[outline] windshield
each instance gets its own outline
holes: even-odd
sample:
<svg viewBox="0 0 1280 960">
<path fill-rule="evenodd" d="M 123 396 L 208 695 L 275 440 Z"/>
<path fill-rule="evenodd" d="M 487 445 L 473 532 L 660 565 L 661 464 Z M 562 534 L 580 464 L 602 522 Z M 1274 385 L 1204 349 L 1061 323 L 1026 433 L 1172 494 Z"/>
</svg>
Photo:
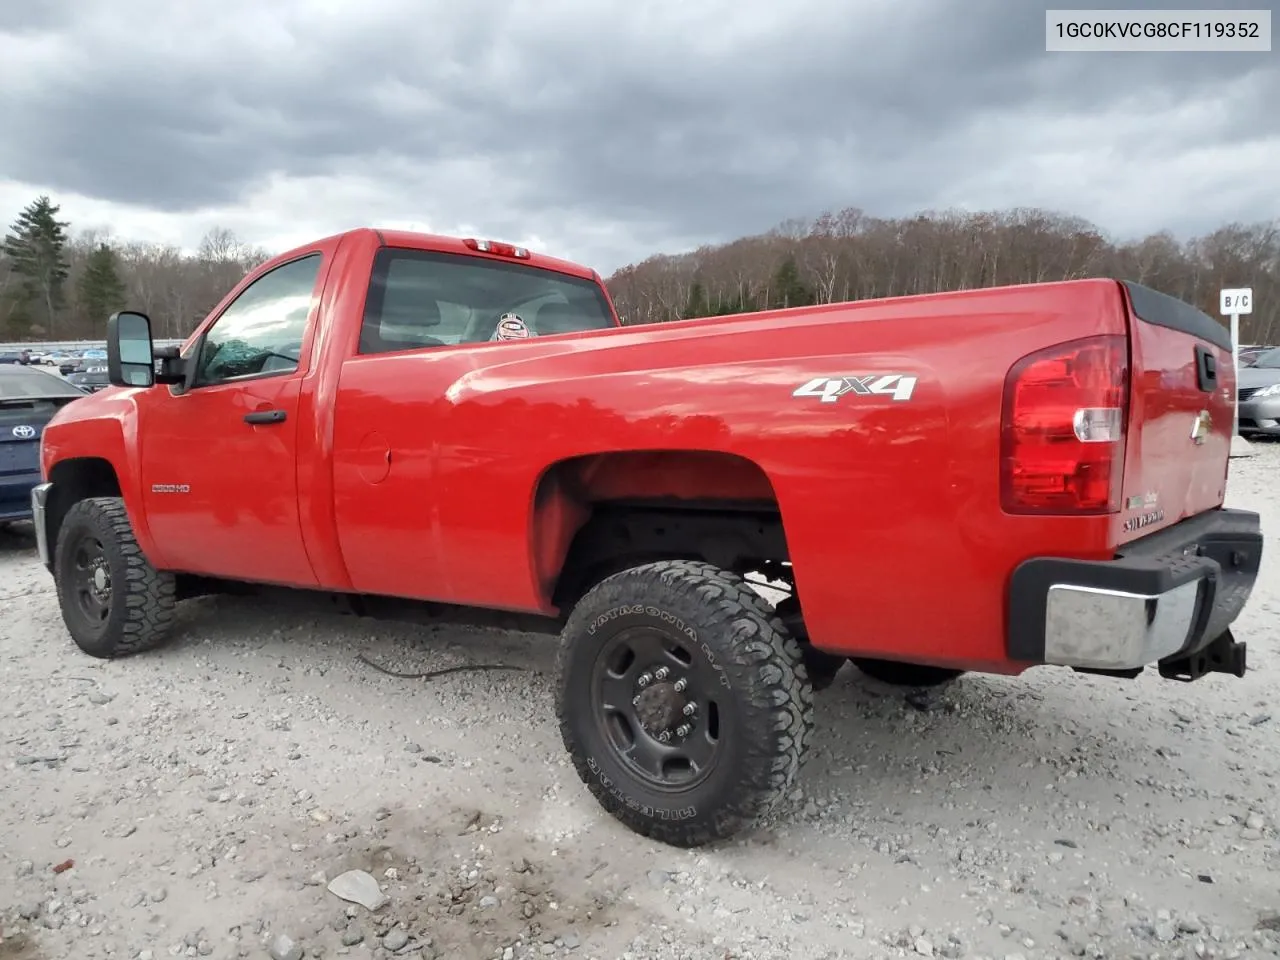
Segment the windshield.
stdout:
<svg viewBox="0 0 1280 960">
<path fill-rule="evenodd" d="M 82 396 L 83 392 L 60 377 L 37 369 L 17 367 L 0 370 L 0 400 L 7 400 L 33 398 L 49 398 Z"/>
<path fill-rule="evenodd" d="M 605 329 L 616 326 L 607 301 L 597 282 L 520 263 L 506 263 L 477 257 L 384 247 L 375 262 L 360 339 L 360 353 L 409 350 Z"/>
<path fill-rule="evenodd" d="M 1266 351 L 1258 355 L 1250 365 L 1256 368 L 1280 368 L 1280 346 Z"/>
</svg>

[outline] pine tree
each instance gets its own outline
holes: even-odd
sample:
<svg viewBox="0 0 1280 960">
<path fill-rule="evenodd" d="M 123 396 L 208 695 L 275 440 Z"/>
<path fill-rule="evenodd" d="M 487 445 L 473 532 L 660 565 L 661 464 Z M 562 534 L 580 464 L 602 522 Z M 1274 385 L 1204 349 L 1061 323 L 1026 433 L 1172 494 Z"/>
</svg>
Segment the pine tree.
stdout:
<svg viewBox="0 0 1280 960">
<path fill-rule="evenodd" d="M 91 332 L 96 335 L 99 323 L 104 323 L 108 316 L 125 306 L 127 293 L 125 285 L 119 274 L 117 254 L 109 244 L 102 243 L 90 253 L 86 261 L 84 272 L 80 277 L 77 291 L 80 308 L 89 323 Z"/>
<path fill-rule="evenodd" d="M 66 255 L 66 223 L 57 219 L 60 207 L 43 194 L 21 212 L 4 241 L 3 250 L 19 280 L 19 301 L 25 312 L 42 312 L 45 332 L 53 336 L 58 312 L 64 305 L 64 287 L 69 271 Z"/>
<path fill-rule="evenodd" d="M 774 292 L 774 308 L 783 308 L 809 305 L 815 302 L 814 294 L 802 281 L 795 258 L 789 255 L 782 261 L 774 275 L 771 286 Z"/>
<path fill-rule="evenodd" d="M 700 318 L 709 315 L 710 311 L 705 288 L 701 280 L 695 279 L 692 283 L 682 315 L 684 319 Z"/>
</svg>

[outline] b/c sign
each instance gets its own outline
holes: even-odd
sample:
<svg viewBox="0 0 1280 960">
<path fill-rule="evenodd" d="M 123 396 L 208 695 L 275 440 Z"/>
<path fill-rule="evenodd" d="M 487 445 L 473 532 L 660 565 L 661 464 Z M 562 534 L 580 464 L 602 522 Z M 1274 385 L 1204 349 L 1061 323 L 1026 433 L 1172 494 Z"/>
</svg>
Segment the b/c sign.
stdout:
<svg viewBox="0 0 1280 960">
<path fill-rule="evenodd" d="M 1220 290 L 1220 314 L 1225 315 L 1245 315 L 1252 314 L 1252 288 L 1234 288 Z"/>
</svg>

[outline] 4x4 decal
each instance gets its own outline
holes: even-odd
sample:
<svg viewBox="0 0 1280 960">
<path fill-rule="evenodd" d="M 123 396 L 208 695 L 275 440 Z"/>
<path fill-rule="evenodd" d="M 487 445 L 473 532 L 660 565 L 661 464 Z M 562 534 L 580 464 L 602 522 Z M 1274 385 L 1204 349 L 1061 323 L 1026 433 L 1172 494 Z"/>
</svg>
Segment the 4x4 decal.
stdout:
<svg viewBox="0 0 1280 960">
<path fill-rule="evenodd" d="M 909 401 L 917 381 L 917 377 L 904 374 L 876 374 L 841 377 L 818 377 L 808 381 L 793 391 L 792 397 L 818 397 L 820 402 L 831 403 L 851 393 L 860 396 L 889 396 L 895 401 Z"/>
</svg>

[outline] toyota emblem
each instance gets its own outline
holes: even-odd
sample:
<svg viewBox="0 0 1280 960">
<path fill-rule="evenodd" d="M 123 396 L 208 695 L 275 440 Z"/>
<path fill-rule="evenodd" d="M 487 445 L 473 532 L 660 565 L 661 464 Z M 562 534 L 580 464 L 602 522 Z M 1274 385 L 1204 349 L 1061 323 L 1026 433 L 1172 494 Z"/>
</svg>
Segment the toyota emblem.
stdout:
<svg viewBox="0 0 1280 960">
<path fill-rule="evenodd" d="M 12 428 L 12 432 L 13 436 L 19 439 L 31 439 L 35 437 L 37 429 L 29 425 L 19 425 Z"/>
</svg>

